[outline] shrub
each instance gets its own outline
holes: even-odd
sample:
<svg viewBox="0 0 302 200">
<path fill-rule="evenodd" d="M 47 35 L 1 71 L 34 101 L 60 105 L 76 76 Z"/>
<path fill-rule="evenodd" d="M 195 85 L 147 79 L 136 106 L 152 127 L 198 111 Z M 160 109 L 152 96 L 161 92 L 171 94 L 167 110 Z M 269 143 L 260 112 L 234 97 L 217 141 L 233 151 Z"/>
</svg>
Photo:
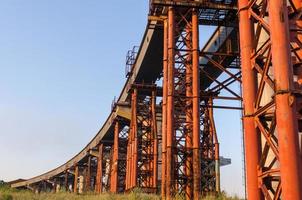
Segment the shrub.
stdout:
<svg viewBox="0 0 302 200">
<path fill-rule="evenodd" d="M 0 200 L 13 200 L 13 196 L 9 194 L 4 194 L 0 195 Z"/>
</svg>

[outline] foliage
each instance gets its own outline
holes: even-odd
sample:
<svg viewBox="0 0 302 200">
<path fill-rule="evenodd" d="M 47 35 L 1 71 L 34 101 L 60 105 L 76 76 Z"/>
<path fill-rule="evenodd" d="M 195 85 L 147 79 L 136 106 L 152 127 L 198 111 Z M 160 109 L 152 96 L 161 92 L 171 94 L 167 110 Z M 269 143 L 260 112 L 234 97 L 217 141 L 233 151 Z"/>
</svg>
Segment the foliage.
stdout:
<svg viewBox="0 0 302 200">
<path fill-rule="evenodd" d="M 4 186 L 6 183 L 2 180 L 0 180 L 0 187 Z"/>
<path fill-rule="evenodd" d="M 89 194 L 81 195 L 77 195 L 70 193 L 65 192 L 55 193 L 45 193 L 35 194 L 31 191 L 19 190 L 12 189 L 6 186 L 0 188 L 0 200 L 160 200 L 160 197 L 156 195 L 150 195 L 142 193 L 140 189 L 136 189 L 130 193 L 126 194 L 121 194 L 117 195 L 106 193 L 101 195 L 97 195 L 93 193 Z M 223 192 L 221 195 L 213 197 L 206 197 L 201 200 L 241 200 L 236 197 L 230 198 Z M 176 200 L 183 200 L 180 196 Z"/>
</svg>

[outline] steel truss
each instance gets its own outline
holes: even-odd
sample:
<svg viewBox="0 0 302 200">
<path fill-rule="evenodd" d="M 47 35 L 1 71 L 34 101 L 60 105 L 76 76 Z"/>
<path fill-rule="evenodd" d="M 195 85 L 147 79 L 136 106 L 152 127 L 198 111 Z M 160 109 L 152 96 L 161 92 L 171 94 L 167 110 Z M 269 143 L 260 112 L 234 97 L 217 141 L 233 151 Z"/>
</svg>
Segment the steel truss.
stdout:
<svg viewBox="0 0 302 200">
<path fill-rule="evenodd" d="M 111 177 L 112 163 L 113 145 L 111 144 L 105 144 L 104 143 L 102 152 L 103 156 L 102 163 L 101 178 L 101 182 L 102 188 L 100 188 L 101 194 L 103 191 L 110 192 L 111 186 L 110 187 L 111 181 Z"/>
<path fill-rule="evenodd" d="M 141 188 L 146 192 L 157 192 L 158 166 L 158 145 L 156 115 L 156 86 L 154 85 L 133 84 L 131 91 L 131 120 L 128 140 L 127 155 L 126 185 L 126 190 L 131 190 L 137 187 Z"/>
<path fill-rule="evenodd" d="M 173 6 L 167 7 L 168 17 L 160 17 L 164 22 L 163 88 L 162 147 L 162 188 L 161 193 L 163 198 L 170 199 L 176 196 L 184 197 L 187 199 L 198 199 L 201 195 L 206 195 L 212 193 L 220 192 L 219 161 L 219 145 L 214 122 L 213 113 L 213 98 L 219 98 L 229 100 L 241 100 L 240 94 L 236 94 L 229 86 L 235 82 L 241 83 L 241 74 L 238 65 L 238 52 L 233 52 L 231 36 L 224 42 L 230 45 L 223 45 L 230 48 L 220 49 L 214 52 L 202 51 L 200 54 L 199 47 L 199 26 L 203 12 L 195 6 Z M 217 69 L 213 77 L 204 66 L 200 66 L 199 55 L 207 61 L 206 65 Z M 219 97 L 219 92 L 226 89 L 230 96 Z M 217 77 L 223 73 L 228 77 L 218 82 Z M 156 14 L 160 8 L 154 6 L 150 13 Z M 204 80 L 214 83 L 210 89 L 206 90 L 209 86 Z M 226 106 L 222 106 L 218 108 L 237 109 L 242 109 Z M 230 32 L 237 32 L 232 27 Z M 236 69 L 229 70 L 226 66 Z M 216 30 L 220 31 L 220 27 Z"/>
<path fill-rule="evenodd" d="M 202 177 L 201 181 L 203 194 L 210 194 L 214 192 L 219 193 L 220 191 L 220 164 L 219 143 L 214 120 L 214 108 L 219 109 L 224 109 L 241 110 L 241 107 L 230 105 L 233 101 L 241 102 L 242 98 L 240 93 L 241 79 L 241 72 L 239 64 L 239 53 L 237 39 L 237 35 L 238 33 L 236 28 L 224 27 L 219 26 L 214 33 L 210 41 L 213 39 L 217 42 L 220 48 L 214 50 L 205 45 L 204 49 L 202 49 L 200 53 L 201 91 L 201 112 L 200 110 L 201 118 L 201 171 Z M 215 104 L 213 100 L 217 101 Z"/>
<path fill-rule="evenodd" d="M 219 173 L 220 169 L 219 160 L 219 144 L 215 126 L 214 118 L 213 113 L 213 99 L 203 99 L 204 104 L 201 104 L 204 106 L 201 111 L 202 120 L 201 121 L 201 148 L 200 146 L 201 152 L 201 175 L 202 173 L 201 181 L 202 194 L 210 194 L 216 192 L 220 192 L 220 178 Z"/>
<path fill-rule="evenodd" d="M 244 116 L 247 180 L 248 199 L 292 199 L 302 199 L 301 168 L 301 158 L 299 153 L 297 117 L 296 112 L 296 96 L 293 77 L 293 67 L 292 63 L 299 60 L 297 51 L 300 51 L 301 47 L 299 40 L 290 42 L 290 34 L 289 17 L 296 16 L 296 20 L 300 20 L 300 14 L 301 3 L 294 5 L 294 1 L 288 1 L 276 0 L 272 1 L 262 0 L 239 0 L 240 22 L 240 39 L 242 63 L 243 90 L 244 104 L 245 105 Z M 288 5 L 290 5 L 291 15 L 288 12 Z"/>
<path fill-rule="evenodd" d="M 196 9 L 178 8 L 169 7 L 168 18 L 164 26 L 164 52 L 163 113 L 163 131 L 162 135 L 163 139 L 164 162 L 162 173 L 165 173 L 162 182 L 163 189 L 161 194 L 169 200 L 177 195 L 184 196 L 189 199 L 196 198 L 198 199 L 200 194 L 200 114 L 199 82 L 199 65 L 198 22 L 198 14 Z"/>
<path fill-rule="evenodd" d="M 95 191 L 98 195 L 99 194 L 103 192 L 103 183 L 104 161 L 103 157 L 104 145 L 102 142 L 100 145 L 99 143 L 98 150 L 97 163 L 97 167 L 95 187 Z"/>
</svg>

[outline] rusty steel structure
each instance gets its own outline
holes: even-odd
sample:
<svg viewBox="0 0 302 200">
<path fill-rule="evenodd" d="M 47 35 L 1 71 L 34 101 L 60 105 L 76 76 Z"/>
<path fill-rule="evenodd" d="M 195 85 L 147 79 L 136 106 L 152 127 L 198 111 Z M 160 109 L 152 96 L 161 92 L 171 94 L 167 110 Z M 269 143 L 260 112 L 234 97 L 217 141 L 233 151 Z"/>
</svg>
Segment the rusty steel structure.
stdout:
<svg viewBox="0 0 302 200">
<path fill-rule="evenodd" d="M 156 86 L 150 85 L 133 84 L 130 91 L 131 95 L 131 118 L 127 151 L 126 186 L 126 190 L 130 190 L 138 187 L 147 192 L 152 192 L 156 193 L 157 188 L 158 158 L 158 145 L 156 117 Z"/>
<path fill-rule="evenodd" d="M 143 192 L 159 194 L 165 199 L 181 198 L 186 199 L 198 199 L 207 195 L 215 195 L 220 193 L 220 167 L 226 163 L 221 154 L 219 136 L 215 122 L 215 110 L 220 109 L 242 110 L 247 199 L 252 200 L 302 200 L 302 153 L 299 145 L 302 129 L 302 72 L 301 68 L 302 58 L 302 0 L 151 0 L 147 27 L 141 45 L 128 52 L 126 60 L 126 83 L 119 97 L 112 107 L 112 111 L 101 129 L 88 145 L 78 154 L 63 165 L 51 171 L 31 179 L 11 184 L 15 188 L 27 188 L 37 191 L 57 191 L 61 188 L 76 193 L 93 192 L 100 194 L 104 192 L 121 193 L 140 188 Z M 201 49 L 200 39 L 206 26 L 217 27 L 208 41 Z"/>
<path fill-rule="evenodd" d="M 296 106 L 296 101 L 301 91 L 294 83 L 294 68 L 298 68 L 300 46 L 299 31 L 300 1 L 247 1 L 239 1 L 240 35 L 243 81 L 243 94 L 245 107 L 244 114 L 245 135 L 246 139 L 247 183 L 248 194 L 250 199 L 293 199 L 302 199 L 301 192 L 301 158 L 299 150 L 298 133 L 298 122 Z"/>
</svg>

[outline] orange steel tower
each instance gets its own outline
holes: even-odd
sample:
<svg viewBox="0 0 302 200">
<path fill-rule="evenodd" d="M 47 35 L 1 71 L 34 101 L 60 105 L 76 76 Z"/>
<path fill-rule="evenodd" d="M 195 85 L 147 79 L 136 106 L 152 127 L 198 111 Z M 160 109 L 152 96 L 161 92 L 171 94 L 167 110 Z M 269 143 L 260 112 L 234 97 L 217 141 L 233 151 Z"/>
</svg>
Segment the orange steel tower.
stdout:
<svg viewBox="0 0 302 200">
<path fill-rule="evenodd" d="M 174 197 L 178 193 L 180 194 L 185 193 L 186 198 L 190 199 L 193 198 L 198 199 L 200 196 L 201 173 L 200 164 L 200 105 L 199 80 L 199 50 L 198 17 L 196 9 L 179 9 L 172 7 L 168 7 L 168 15 L 164 27 L 164 36 L 166 36 L 164 45 L 164 93 L 163 100 L 166 104 L 163 113 L 163 123 L 166 130 L 163 130 L 163 140 L 165 140 L 163 148 L 166 151 L 164 156 L 165 158 L 162 173 L 165 172 L 164 183 L 162 180 L 162 187 L 166 187 L 163 192 L 167 199 Z"/>
<path fill-rule="evenodd" d="M 232 10 L 232 5 L 228 4 L 223 7 L 220 1 L 219 7 L 215 7 L 215 2 L 208 2 L 209 9 L 204 15 L 202 9 L 206 7 L 202 2 L 188 1 L 152 1 L 151 14 L 150 19 L 157 20 L 163 25 L 163 93 L 162 116 L 162 143 L 161 194 L 164 199 L 171 199 L 176 196 L 182 196 L 187 199 L 199 199 L 203 195 L 220 192 L 219 161 L 219 145 L 214 122 L 213 111 L 213 98 L 217 98 L 220 90 L 226 89 L 232 92 L 227 86 L 235 81 L 240 81 L 240 73 L 234 74 L 228 71 L 223 65 L 230 60 L 234 60 L 237 56 L 227 51 L 227 49 L 221 49 L 221 52 L 214 55 L 208 49 L 201 51 L 199 47 L 199 24 L 203 24 L 219 23 L 219 20 L 227 22 L 226 18 L 230 18 L 234 17 L 234 13 L 227 10 Z M 201 57 L 215 68 L 217 73 L 214 77 L 207 73 L 207 69 L 201 66 Z M 216 79 L 221 73 L 225 73 L 229 76 L 221 82 L 217 81 L 212 88 L 206 91 L 205 88 L 208 83 Z M 210 13 L 222 10 L 220 14 L 221 19 L 214 18 L 216 17 Z M 229 99 L 242 99 L 236 94 Z"/>
<path fill-rule="evenodd" d="M 157 191 L 158 173 L 158 146 L 156 112 L 156 85 L 133 84 L 131 90 L 131 117 L 127 153 L 126 187 L 126 190 L 130 190 L 138 187 L 149 193 Z"/>
</svg>

